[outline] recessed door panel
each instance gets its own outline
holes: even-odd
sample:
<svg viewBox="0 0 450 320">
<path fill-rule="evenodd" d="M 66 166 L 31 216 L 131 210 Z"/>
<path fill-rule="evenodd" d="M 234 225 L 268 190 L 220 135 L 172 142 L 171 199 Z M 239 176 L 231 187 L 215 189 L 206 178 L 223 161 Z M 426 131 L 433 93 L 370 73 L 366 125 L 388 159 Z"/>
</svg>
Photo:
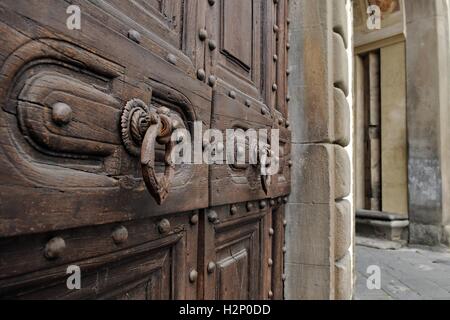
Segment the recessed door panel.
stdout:
<svg viewBox="0 0 450 320">
<path fill-rule="evenodd" d="M 203 67 L 203 56 L 200 52 L 201 44 L 196 34 L 202 23 L 205 5 L 204 1 L 194 0 L 131 0 L 127 1 L 117 0 L 108 1 L 102 0 L 88 0 L 79 2 L 84 7 L 88 8 L 93 17 L 106 20 L 108 27 L 120 33 L 164 59 L 194 77 L 196 68 Z"/>
<path fill-rule="evenodd" d="M 233 61 L 237 64 L 244 70 L 250 70 L 253 60 L 252 54 L 253 52 L 253 22 L 251 18 L 253 15 L 253 6 L 252 1 L 246 0 L 243 1 L 235 0 L 224 1 L 222 11 L 220 17 L 223 30 L 221 42 L 222 44 L 222 53 L 227 60 Z"/>
<path fill-rule="evenodd" d="M 270 219 L 267 208 L 262 210 L 258 201 L 210 208 L 205 211 L 203 220 L 205 233 L 201 243 L 204 247 L 203 274 L 205 286 L 204 291 L 204 299 L 241 300 L 266 299 L 268 295 L 268 281 L 270 281 L 270 269 L 269 262 L 270 254 L 269 237 Z"/>
<path fill-rule="evenodd" d="M 233 90 L 238 91 L 260 101 L 268 104 L 265 87 L 270 71 L 266 62 L 272 51 L 271 43 L 274 39 L 273 34 L 267 29 L 272 20 L 272 5 L 259 0 L 219 0 L 208 8 L 207 24 L 208 38 L 208 50 L 206 55 L 207 71 L 214 75 Z"/>
<path fill-rule="evenodd" d="M 45 299 L 197 299 L 197 289 L 195 283 L 190 283 L 187 270 L 195 269 L 197 265 L 197 226 L 189 222 L 197 212 L 179 214 L 165 218 L 149 219 L 125 223 L 53 232 L 46 234 L 25 236 L 0 240 L 0 298 Z M 67 279 L 73 273 L 67 274 L 68 266 L 78 266 L 80 270 L 81 290 L 70 290 L 67 286 Z M 63 249 L 50 245 L 55 239 L 64 244 Z"/>
</svg>

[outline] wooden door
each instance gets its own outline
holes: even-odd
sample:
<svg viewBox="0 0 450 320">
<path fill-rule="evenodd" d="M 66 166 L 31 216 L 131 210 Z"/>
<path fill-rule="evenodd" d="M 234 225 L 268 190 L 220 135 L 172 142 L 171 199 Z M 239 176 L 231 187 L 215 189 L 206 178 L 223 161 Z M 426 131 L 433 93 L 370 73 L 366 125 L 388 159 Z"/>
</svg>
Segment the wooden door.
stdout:
<svg viewBox="0 0 450 320">
<path fill-rule="evenodd" d="M 204 251 L 203 272 L 205 286 L 204 297 L 208 299 L 283 299 L 283 275 L 284 209 L 285 195 L 289 192 L 290 136 L 289 123 L 286 119 L 286 80 L 287 74 L 286 53 L 287 1 L 242 0 L 221 0 L 212 2 L 207 11 L 206 27 L 208 35 L 205 58 L 207 73 L 218 79 L 213 88 L 212 127 L 224 131 L 228 129 L 280 129 L 280 172 L 273 177 L 269 190 L 261 188 L 260 171 L 252 165 L 244 166 L 210 165 L 210 207 L 205 213 Z M 282 220 L 280 229 L 277 221 Z"/>
<path fill-rule="evenodd" d="M 258 0 L 79 0 L 68 2 L 60 0 L 28 1 L 22 0 L 0 2 L 0 164 L 0 297 L 19 299 L 257 299 L 283 298 L 284 201 L 290 186 L 290 134 L 286 110 L 286 1 Z M 265 189 L 260 174 L 253 166 L 190 164 L 173 165 L 166 156 L 174 145 L 167 138 L 175 128 L 184 127 L 194 137 L 194 123 L 201 123 L 202 129 L 280 129 L 280 169 Z M 68 266 L 78 266 L 81 271 L 81 290 L 71 290 L 67 288 Z M 68 5 L 79 6 L 81 15 L 81 28 L 72 30 L 67 26 Z"/>
</svg>

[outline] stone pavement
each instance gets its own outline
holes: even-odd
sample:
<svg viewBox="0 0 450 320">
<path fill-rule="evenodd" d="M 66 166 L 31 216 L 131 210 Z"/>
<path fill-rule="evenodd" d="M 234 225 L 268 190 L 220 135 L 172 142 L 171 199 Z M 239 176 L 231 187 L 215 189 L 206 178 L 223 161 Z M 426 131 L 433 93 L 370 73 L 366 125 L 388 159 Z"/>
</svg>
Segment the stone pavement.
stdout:
<svg viewBox="0 0 450 320">
<path fill-rule="evenodd" d="M 363 245 L 357 244 L 356 249 L 356 269 L 357 279 L 355 289 L 355 300 L 417 300 L 446 299 L 450 300 L 450 251 L 444 249 L 422 248 L 414 248 L 386 249 L 390 247 L 389 243 L 380 242 L 378 247 L 375 241 L 362 241 L 358 238 L 357 243 L 363 243 Z M 369 290 L 367 286 L 367 279 L 372 275 L 367 273 L 367 268 L 373 265 L 378 266 L 381 270 L 381 290 Z"/>
</svg>

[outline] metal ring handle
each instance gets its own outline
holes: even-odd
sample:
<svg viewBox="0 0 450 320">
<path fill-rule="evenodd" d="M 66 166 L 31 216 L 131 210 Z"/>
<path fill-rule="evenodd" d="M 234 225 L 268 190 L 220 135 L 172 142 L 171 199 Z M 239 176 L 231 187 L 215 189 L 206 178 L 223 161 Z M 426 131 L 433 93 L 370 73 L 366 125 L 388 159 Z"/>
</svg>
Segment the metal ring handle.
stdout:
<svg viewBox="0 0 450 320">
<path fill-rule="evenodd" d="M 170 186 L 174 176 L 175 168 L 172 159 L 172 151 L 174 150 L 176 142 L 171 139 L 172 134 L 176 129 L 185 128 L 182 118 L 175 112 L 165 107 L 148 106 L 142 100 L 136 99 L 132 99 L 125 106 L 121 117 L 122 139 L 124 144 L 129 153 L 137 157 L 140 156 L 142 173 L 147 189 L 159 205 L 163 204 L 169 195 Z M 163 174 L 157 174 L 155 170 L 155 151 L 157 143 L 165 146 L 165 157 L 164 161 L 165 167 Z"/>
<path fill-rule="evenodd" d="M 174 175 L 175 168 L 171 158 L 172 151 L 174 147 L 174 142 L 170 139 L 166 140 L 165 144 L 166 148 L 165 153 L 165 169 L 163 174 L 158 176 L 155 170 L 155 149 L 157 141 L 161 141 L 161 135 L 162 123 L 159 117 L 158 118 L 157 124 L 150 126 L 146 132 L 141 148 L 141 164 L 143 177 L 148 190 L 159 205 L 163 204 L 169 194 L 170 185 Z"/>
</svg>

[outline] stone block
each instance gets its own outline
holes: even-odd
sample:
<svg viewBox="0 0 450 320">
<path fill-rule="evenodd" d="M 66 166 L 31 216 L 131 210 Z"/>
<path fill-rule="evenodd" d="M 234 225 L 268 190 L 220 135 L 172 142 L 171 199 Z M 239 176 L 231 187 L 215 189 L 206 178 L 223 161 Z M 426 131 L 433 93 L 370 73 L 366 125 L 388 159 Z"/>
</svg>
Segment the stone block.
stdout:
<svg viewBox="0 0 450 320">
<path fill-rule="evenodd" d="M 366 219 L 356 218 L 356 233 L 360 236 L 371 238 L 384 239 L 390 241 L 396 241 L 400 243 L 406 242 L 408 235 L 407 230 L 408 232 L 409 221 L 405 220 L 390 221 L 386 221 L 371 219 Z"/>
<path fill-rule="evenodd" d="M 332 39 L 333 37 L 333 54 L 334 82 L 334 86 L 342 90 L 347 97 L 349 93 L 349 78 L 348 57 L 342 37 L 338 33 L 333 32 Z"/>
<path fill-rule="evenodd" d="M 289 51 L 289 90 L 291 98 L 289 105 L 289 114 L 291 119 L 296 119 L 298 125 L 292 126 L 292 141 L 298 143 L 324 143 L 331 142 L 333 138 L 332 125 L 333 117 L 331 111 L 331 99 L 329 91 L 330 84 L 329 69 L 329 43 L 327 33 L 320 24 L 316 22 L 312 25 L 305 26 L 298 31 L 291 30 L 290 41 L 293 47 Z"/>
<path fill-rule="evenodd" d="M 298 264 L 292 264 L 286 263 L 286 267 L 285 298 L 288 300 L 330 300 L 333 296 L 330 285 L 331 281 L 331 277 L 330 266 L 317 266 Z"/>
<path fill-rule="evenodd" d="M 333 153 L 332 155 L 333 145 L 316 144 L 306 145 L 292 144 L 292 158 L 293 162 L 292 175 L 292 189 L 290 201 L 294 203 L 325 204 L 333 202 L 333 188 L 332 173 Z"/>
<path fill-rule="evenodd" d="M 405 1 L 406 20 L 408 24 L 409 23 L 414 22 L 418 24 L 422 23 L 423 19 L 427 20 L 431 17 L 441 17 L 446 14 L 448 5 L 446 0 L 436 0 L 432 1 L 426 0 L 415 0 L 413 1 Z"/>
<path fill-rule="evenodd" d="M 348 46 L 348 25 L 346 5 L 346 0 L 334 0 L 330 2 L 332 2 L 333 10 L 333 31 L 337 33 L 342 37 L 344 41 L 345 47 L 346 49 Z"/>
<path fill-rule="evenodd" d="M 444 226 L 443 235 L 443 237 L 444 243 L 448 245 L 449 247 L 450 245 L 450 225 L 446 225 L 448 226 Z"/>
<path fill-rule="evenodd" d="M 290 16 L 300 17 L 295 24 L 291 23 L 290 28 L 292 28 L 296 26 L 301 28 L 321 25 L 326 24 L 329 16 L 328 4 L 329 0 L 323 1 L 312 1 L 296 0 L 292 0 L 289 4 L 290 12 Z"/>
<path fill-rule="evenodd" d="M 335 241 L 335 259 L 339 260 L 347 254 L 349 249 L 351 245 L 351 236 L 353 232 L 351 206 L 350 202 L 346 200 L 342 200 L 335 203 L 335 233 L 334 237 Z"/>
<path fill-rule="evenodd" d="M 288 223 L 286 230 L 286 238 L 290 240 L 286 244 L 288 249 L 285 258 L 287 263 L 292 263 L 314 265 L 330 265 L 330 256 L 333 256 L 334 246 L 331 235 L 333 232 L 332 227 L 333 223 L 332 221 L 333 217 L 334 205 L 328 204 L 287 204 L 286 219 Z"/>
<path fill-rule="evenodd" d="M 418 244 L 432 246 L 436 246 L 441 244 L 442 238 L 442 226 L 418 224 L 411 222 L 409 228 L 409 238 L 410 236 L 409 242 L 412 244 Z"/>
<path fill-rule="evenodd" d="M 347 151 L 342 147 L 334 144 L 335 156 L 335 199 L 341 199 L 346 197 L 350 195 L 351 189 L 351 166 L 349 156 Z"/>
<path fill-rule="evenodd" d="M 352 266 L 350 252 L 347 255 L 335 264 L 335 300 L 350 300 L 352 297 L 352 278 L 351 280 L 352 269 L 351 271 Z"/>
<path fill-rule="evenodd" d="M 304 87 L 294 86 L 291 82 L 290 84 L 291 100 L 289 104 L 289 115 L 290 119 L 297 119 L 296 121 L 297 125 L 292 126 L 292 141 L 295 143 L 328 143 L 332 141 L 333 135 L 331 123 L 333 118 L 330 112 L 329 99 L 327 94 L 323 94 L 323 87 L 319 86 L 312 86 Z M 299 94 L 291 94 L 296 91 Z"/>
<path fill-rule="evenodd" d="M 442 129 L 447 127 L 449 94 L 448 85 L 448 32 L 449 28 L 448 19 L 448 1 L 442 0 L 431 1 L 421 0 L 405 1 L 406 21 L 408 36 L 406 43 L 407 89 L 408 162 L 408 176 L 409 196 L 408 211 L 411 222 L 410 231 L 410 240 L 416 244 L 434 245 L 439 243 L 442 238 L 443 213 L 449 211 L 445 207 L 449 201 L 445 199 L 449 185 L 447 178 L 448 158 L 445 143 L 448 133 Z"/>
<path fill-rule="evenodd" d="M 351 137 L 350 128 L 350 109 L 349 104 L 347 100 L 343 91 L 337 88 L 334 88 L 334 125 L 335 135 L 334 139 L 336 143 L 344 147 L 348 146 L 350 142 L 350 135 Z"/>
</svg>

